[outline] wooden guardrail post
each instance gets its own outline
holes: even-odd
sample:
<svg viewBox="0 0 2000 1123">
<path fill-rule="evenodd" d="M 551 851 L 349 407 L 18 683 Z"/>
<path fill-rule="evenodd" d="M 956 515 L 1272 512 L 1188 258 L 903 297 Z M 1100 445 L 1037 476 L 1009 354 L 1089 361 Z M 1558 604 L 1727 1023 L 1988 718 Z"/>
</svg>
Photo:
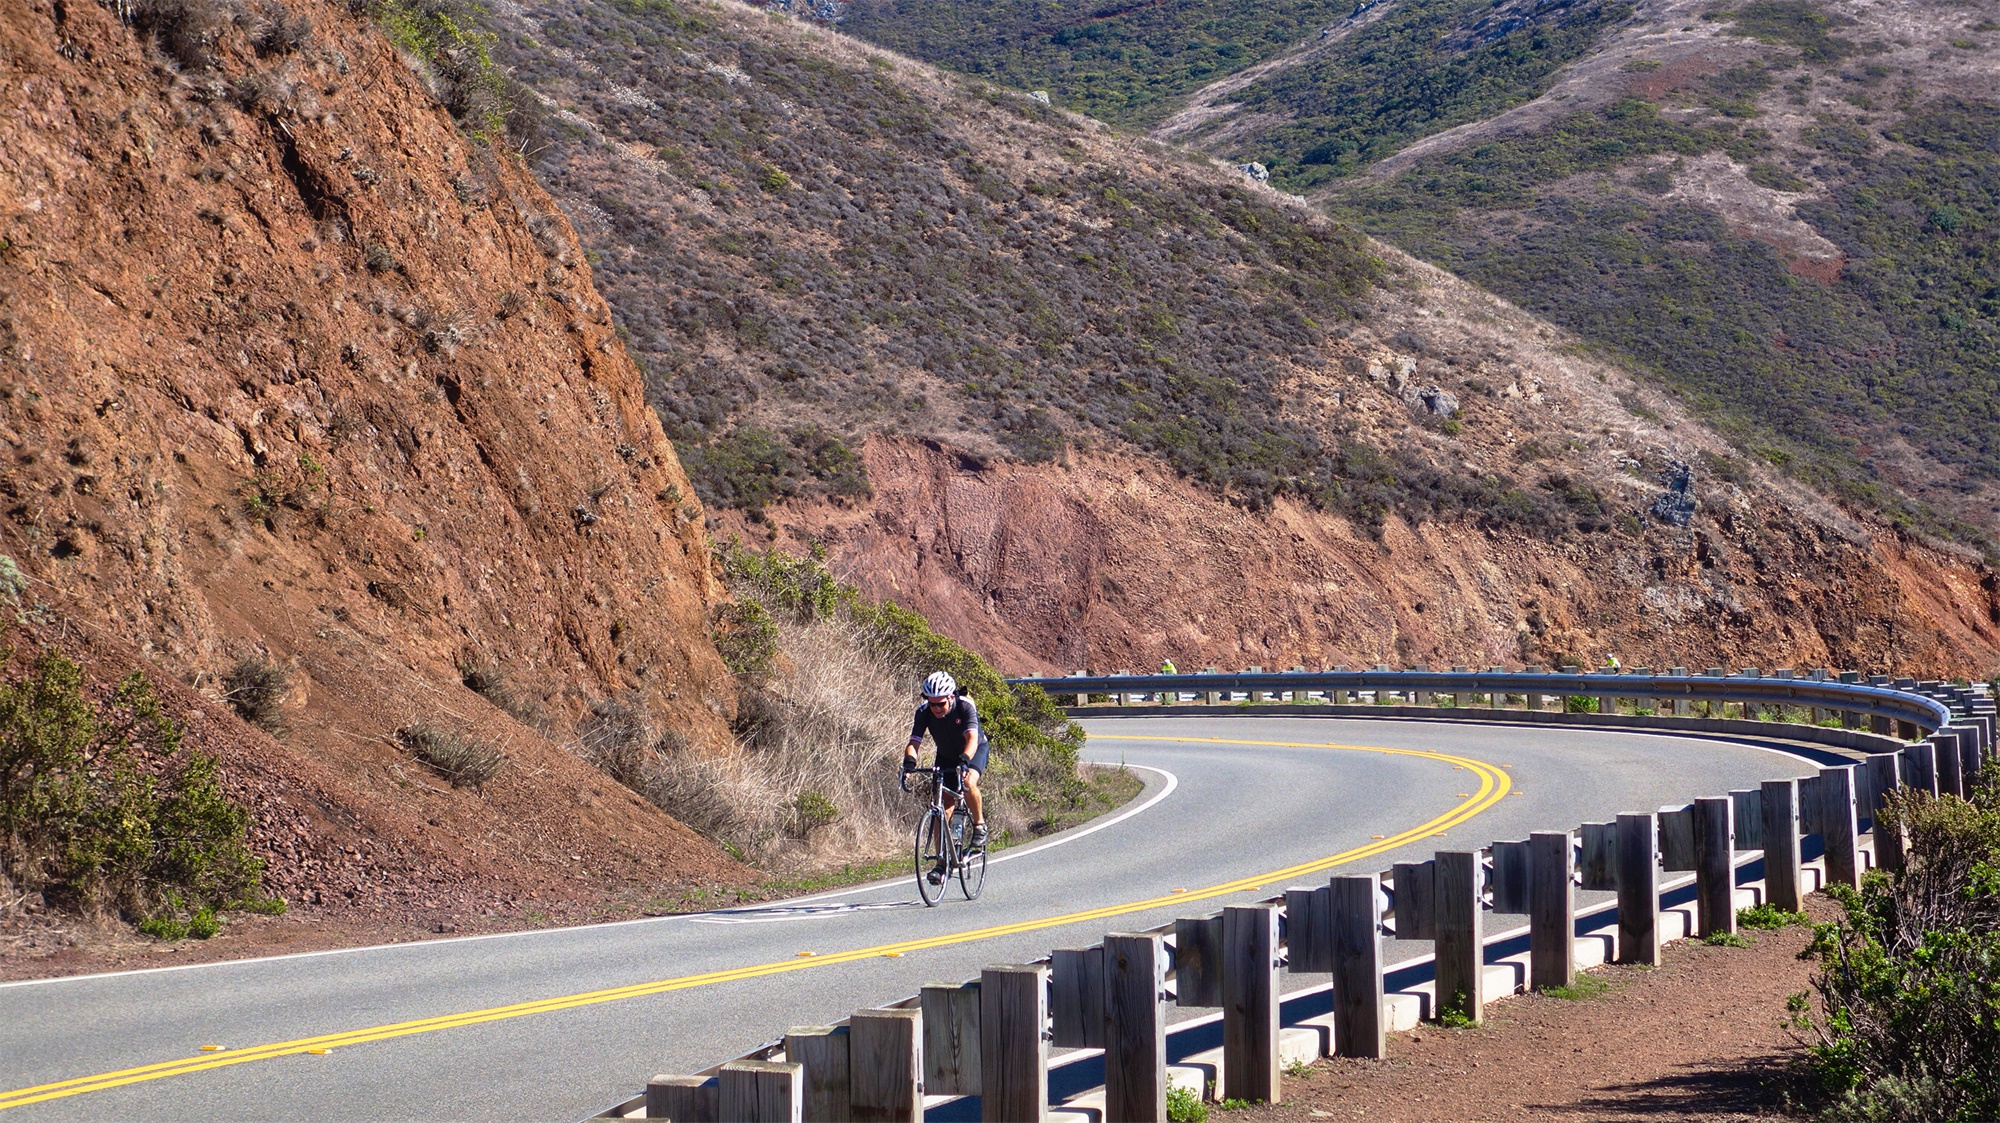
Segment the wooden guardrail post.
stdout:
<svg viewBox="0 0 2000 1123">
<path fill-rule="evenodd" d="M 1878 753 L 1869 756 L 1860 768 L 1865 775 L 1864 787 L 1866 794 L 1864 808 L 1872 823 L 1876 864 L 1885 870 L 1899 871 L 1904 868 L 1904 850 L 1899 828 L 1883 819 L 1882 813 L 1890 794 L 1901 787 L 1900 756 L 1896 753 Z"/>
<path fill-rule="evenodd" d="M 979 1095 L 981 1090 L 979 1017 L 980 989 L 977 981 L 965 984 L 927 984 L 920 990 L 923 1036 L 924 1089 L 927 1095 Z M 808 1084 L 810 1088 L 812 1070 L 808 1067 Z"/>
<path fill-rule="evenodd" d="M 1937 788 L 1940 794 L 1960 796 L 1964 794 L 1962 755 L 1959 749 L 1959 735 L 1957 731 L 1948 728 L 1936 731 L 1928 738 L 1935 746 L 1934 758 Z"/>
<path fill-rule="evenodd" d="M 1105 1118 L 1123 1123 L 1160 1123 L 1166 1122 L 1166 1030 L 1164 997 L 1165 949 L 1159 935 L 1112 933 L 1104 938 L 1105 1088 Z"/>
<path fill-rule="evenodd" d="M 1197 918 L 1180 918 L 1175 921 L 1176 940 L 1175 945 L 1176 1005 L 1182 1007 L 1218 1007 L 1223 1005 L 1222 958 L 1224 921 L 1221 915 Z"/>
<path fill-rule="evenodd" d="M 1760 788 L 1760 817 L 1767 903 L 1786 911 L 1797 912 L 1801 907 L 1801 861 L 1799 819 L 1799 788 L 1795 779 L 1765 781 Z"/>
<path fill-rule="evenodd" d="M 1658 966 L 1660 961 L 1659 915 L 1658 826 L 1655 814 L 1618 814 L 1616 822 L 1616 873 L 1619 923 L 1617 963 Z"/>
<path fill-rule="evenodd" d="M 1102 945 L 1080 950 L 1063 949 L 1052 952 L 1050 967 L 1051 985 L 1052 1045 L 1061 1048 L 1103 1048 L 1104 1012 L 1103 1008 L 1105 951 Z"/>
<path fill-rule="evenodd" d="M 1704 938 L 1717 934 L 1733 934 L 1736 930 L 1734 899 L 1734 853 L 1733 800 L 1728 797 L 1706 797 L 1694 801 L 1694 812 L 1698 934 Z"/>
<path fill-rule="evenodd" d="M 817 1123 L 848 1123 L 850 1106 L 848 1030 L 846 1026 L 808 1026 L 791 1028 L 785 1036 L 786 1060 L 799 1064 L 803 1071 L 800 1099 L 802 1118 Z"/>
<path fill-rule="evenodd" d="M 1926 740 L 1904 746 L 1902 751 L 1903 763 L 1902 778 L 1905 786 L 1934 795 L 1938 794 L 1935 763 L 1936 745 Z"/>
<path fill-rule="evenodd" d="M 1436 1012 L 1454 1011 L 1476 1023 L 1483 1015 L 1483 950 L 1479 855 L 1470 851 L 1443 851 L 1435 853 L 1434 869 L 1437 936 L 1435 942 Z"/>
<path fill-rule="evenodd" d="M 1762 789 L 1746 789 L 1729 792 L 1733 805 L 1733 824 L 1736 848 L 1743 851 L 1762 850 L 1763 844 Z"/>
<path fill-rule="evenodd" d="M 648 1082 L 645 1094 L 645 1117 L 652 1119 L 686 1120 L 690 1123 L 720 1123 L 719 1080 L 715 1077 L 672 1075 L 656 1075 Z"/>
<path fill-rule="evenodd" d="M 1224 910 L 1224 1056 L 1222 1097 L 1279 1103 L 1279 995 L 1277 975 L 1279 949 L 1277 908 L 1270 905 L 1231 906 Z"/>
<path fill-rule="evenodd" d="M 1334 970 L 1334 958 L 1331 908 L 1332 890 L 1328 885 L 1314 888 L 1292 888 L 1285 891 L 1285 939 L 1288 973 L 1326 973 Z"/>
<path fill-rule="evenodd" d="M 1436 939 L 1435 864 L 1431 861 L 1409 863 L 1395 863 L 1392 872 L 1394 898 L 1395 938 L 1404 941 Z"/>
<path fill-rule="evenodd" d="M 1495 913 L 1524 914 L 1529 911 L 1529 843 L 1525 840 L 1493 843 L 1491 849 L 1492 871 L 1491 875 L 1492 909 Z"/>
<path fill-rule="evenodd" d="M 725 1063 L 718 1072 L 720 1119 L 739 1123 L 801 1123 L 802 1091 L 802 1068 L 798 1063 L 743 1060 Z"/>
<path fill-rule="evenodd" d="M 1386 1055 L 1383 1009 L 1384 990 L 1381 939 L 1381 904 L 1375 875 L 1345 875 L 1332 877 L 1329 888 L 1333 952 L 1334 1050 L 1340 1056 L 1380 1058 Z"/>
<path fill-rule="evenodd" d="M 1694 808 L 1692 804 L 1680 808 L 1664 807 L 1657 813 L 1658 825 L 1658 844 L 1660 867 L 1667 872 L 1688 872 L 1697 870 Z"/>
<path fill-rule="evenodd" d="M 1859 889 L 1861 865 L 1858 848 L 1853 766 L 1822 768 L 1817 786 L 1819 825 L 1824 845 L 1828 882 Z"/>
<path fill-rule="evenodd" d="M 1221 705 L 1221 691 L 1211 689 L 1206 691 L 1204 695 L 1206 704 L 1211 705 Z M 1203 667 L 1203 674 L 1218 674 L 1217 668 L 1213 667 Z"/>
<path fill-rule="evenodd" d="M 1048 1110 L 1048 1037 L 1044 1029 L 1048 1014 L 1046 969 L 1039 965 L 985 967 L 980 980 L 980 1024 L 981 1116 L 983 1123 L 1046 1123 Z"/>
<path fill-rule="evenodd" d="M 1586 890 L 1615 890 L 1617 886 L 1616 850 L 1617 838 L 1615 823 L 1584 823 L 1581 832 L 1581 857 L 1579 874 L 1581 887 Z"/>
<path fill-rule="evenodd" d="M 856 1011 L 849 1020 L 850 1075 L 850 1118 L 857 1123 L 921 1123 L 923 1111 L 921 1084 L 921 1012 L 917 1009 L 866 1009 Z"/>
<path fill-rule="evenodd" d="M 1536 989 L 1574 984 L 1575 910 L 1572 876 L 1572 836 L 1567 832 L 1538 832 L 1530 835 L 1528 910 L 1530 921 L 1531 964 L 1530 983 Z"/>
</svg>

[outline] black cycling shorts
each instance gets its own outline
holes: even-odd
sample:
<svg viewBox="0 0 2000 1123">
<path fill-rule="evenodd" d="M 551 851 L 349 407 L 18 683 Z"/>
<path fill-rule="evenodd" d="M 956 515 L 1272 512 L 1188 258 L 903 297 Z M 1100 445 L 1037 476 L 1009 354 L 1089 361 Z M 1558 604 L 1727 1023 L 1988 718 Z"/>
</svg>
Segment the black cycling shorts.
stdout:
<svg viewBox="0 0 2000 1123">
<path fill-rule="evenodd" d="M 982 741 L 973 757 L 967 762 L 958 753 L 948 757 L 941 755 L 937 761 L 938 767 L 960 767 L 969 766 L 983 776 L 987 770 L 989 751 L 989 742 Z"/>
</svg>

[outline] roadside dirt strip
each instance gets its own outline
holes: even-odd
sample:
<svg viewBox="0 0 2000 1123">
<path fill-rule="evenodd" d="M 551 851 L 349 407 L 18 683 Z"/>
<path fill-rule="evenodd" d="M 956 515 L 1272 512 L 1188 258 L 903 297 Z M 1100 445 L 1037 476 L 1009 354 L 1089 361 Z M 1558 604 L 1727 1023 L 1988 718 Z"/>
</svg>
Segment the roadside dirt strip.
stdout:
<svg viewBox="0 0 2000 1123">
<path fill-rule="evenodd" d="M 1368 1119 L 1371 1123 L 1474 1122 L 1489 1120 L 1692 1120 L 1709 1122 L 1796 1119 L 1785 1110 L 1784 1069 L 1799 1045 L 1785 1025 L 1787 996 L 1807 989 L 1814 965 L 1797 957 L 1810 940 L 1809 928 L 1744 933 L 1756 941 L 1748 948 L 1714 947 L 1690 940 L 1667 945 L 1661 968 L 1607 967 L 1584 974 L 1580 993 L 1609 988 L 1588 998 L 1568 999 L 1531 994 L 1494 1002 L 1481 1028 L 1454 1031 L 1430 1025 L 1391 1037 L 1387 1061 L 1322 1060 L 1302 1079 L 1287 1079 L 1284 1102 L 1226 1114 L 1228 1120 Z M 1839 910 L 1816 893 L 1806 907 L 1815 921 L 1829 921 Z"/>
</svg>

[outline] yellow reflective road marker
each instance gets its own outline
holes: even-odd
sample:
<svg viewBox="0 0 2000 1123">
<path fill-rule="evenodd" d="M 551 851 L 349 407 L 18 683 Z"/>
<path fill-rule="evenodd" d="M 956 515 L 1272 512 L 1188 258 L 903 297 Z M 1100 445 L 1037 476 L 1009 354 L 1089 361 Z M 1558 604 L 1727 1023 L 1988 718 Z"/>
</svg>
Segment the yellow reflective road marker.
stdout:
<svg viewBox="0 0 2000 1123">
<path fill-rule="evenodd" d="M 1089 923 L 1196 900 L 1228 896 L 1254 886 L 1283 881 L 1371 857 L 1462 824 L 1499 801 L 1509 790 L 1511 779 L 1491 765 L 1463 757 L 1429 751 L 1314 743 L 1170 737 L 1105 737 L 1109 740 L 1189 742 L 1351 750 L 1415 757 L 1463 765 L 1481 777 L 1477 796 L 1409 830 L 1333 855 L 1199 889 L 1181 890 L 1147 899 L 967 931 L 672 978 L 223 1051 L 0 1092 L 0 1110 L 117 1087 L 240 1064 L 434 1032 L 826 966 L 1081 923 Z"/>
</svg>

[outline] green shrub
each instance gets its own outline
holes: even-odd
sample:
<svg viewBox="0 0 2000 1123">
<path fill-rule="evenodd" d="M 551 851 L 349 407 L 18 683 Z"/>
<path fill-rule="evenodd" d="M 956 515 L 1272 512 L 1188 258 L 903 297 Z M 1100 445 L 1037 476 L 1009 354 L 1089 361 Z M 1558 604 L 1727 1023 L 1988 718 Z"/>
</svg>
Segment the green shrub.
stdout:
<svg viewBox="0 0 2000 1123">
<path fill-rule="evenodd" d="M 802 837 L 809 835 L 816 829 L 832 823 L 840 817 L 840 810 L 826 795 L 814 790 L 800 792 L 794 802 L 794 812 L 798 835 Z"/>
<path fill-rule="evenodd" d="M 1461 991 L 1454 994 L 1449 1002 L 1443 1003 L 1438 1011 L 1436 1022 L 1446 1028 L 1463 1029 L 1476 1028 L 1480 1022 L 1471 1012 L 1470 1003 L 1465 993 Z"/>
<path fill-rule="evenodd" d="M 2000 788 L 1988 779 L 1969 800 L 1906 790 L 1892 794 L 1878 819 L 1899 828 L 1908 850 L 1902 873 L 1870 872 L 1859 892 L 1837 886 L 1831 891 L 1845 912 L 1841 922 L 1819 926 L 1811 950 L 1822 966 L 1813 981 L 1818 1008 L 1801 996 L 1792 1007 L 1811 1040 L 1809 1063 L 1830 1118 L 1885 1120 L 1982 1120 L 2000 1117 L 2000 900 Z"/>
<path fill-rule="evenodd" d="M 0 869 L 17 888 L 78 912 L 112 911 L 129 918 L 146 918 L 163 909 L 211 910 L 236 907 L 258 899 L 262 865 L 245 844 L 249 816 L 221 791 L 214 759 L 182 745 L 180 728 L 166 715 L 146 678 L 135 672 L 99 707 L 85 697 L 81 666 L 50 650 L 36 659 L 27 676 L 0 684 Z"/>
<path fill-rule="evenodd" d="M 718 653 L 730 671 L 739 678 L 753 681 L 767 677 L 774 671 L 777 652 L 777 628 L 769 612 L 757 601 L 740 601 L 717 608 L 713 637 Z"/>
<path fill-rule="evenodd" d="M 1180 1086 L 1169 1086 L 1166 1094 L 1168 1123 L 1206 1123 L 1209 1116 L 1208 1108 L 1200 1094 Z"/>
<path fill-rule="evenodd" d="M 467 0 L 375 0 L 369 10 L 391 42 L 426 67 L 439 86 L 439 94 L 448 109 L 476 139 L 488 139 L 504 133 L 513 99 L 508 80 L 490 57 L 494 36 L 478 27 L 485 11 Z"/>
<path fill-rule="evenodd" d="M 1763 930 L 1773 930 L 1795 925 L 1806 925 L 1811 923 L 1804 913 L 1784 910 L 1767 903 L 1740 909 L 1737 915 L 1738 927 Z"/>
<path fill-rule="evenodd" d="M 1809 62 L 1822 63 L 1835 61 L 1854 53 L 1857 48 L 1853 42 L 1828 35 L 1829 28 L 1854 24 L 1852 19 L 1827 14 L 1805 0 L 1755 0 L 1740 9 L 1719 16 L 1732 33 L 1797 48 L 1801 58 Z"/>
<path fill-rule="evenodd" d="M 397 730 L 397 738 L 416 759 L 450 782 L 453 788 L 469 786 L 479 791 L 505 768 L 507 758 L 498 748 L 458 732 L 425 723 L 415 723 Z"/>
</svg>

